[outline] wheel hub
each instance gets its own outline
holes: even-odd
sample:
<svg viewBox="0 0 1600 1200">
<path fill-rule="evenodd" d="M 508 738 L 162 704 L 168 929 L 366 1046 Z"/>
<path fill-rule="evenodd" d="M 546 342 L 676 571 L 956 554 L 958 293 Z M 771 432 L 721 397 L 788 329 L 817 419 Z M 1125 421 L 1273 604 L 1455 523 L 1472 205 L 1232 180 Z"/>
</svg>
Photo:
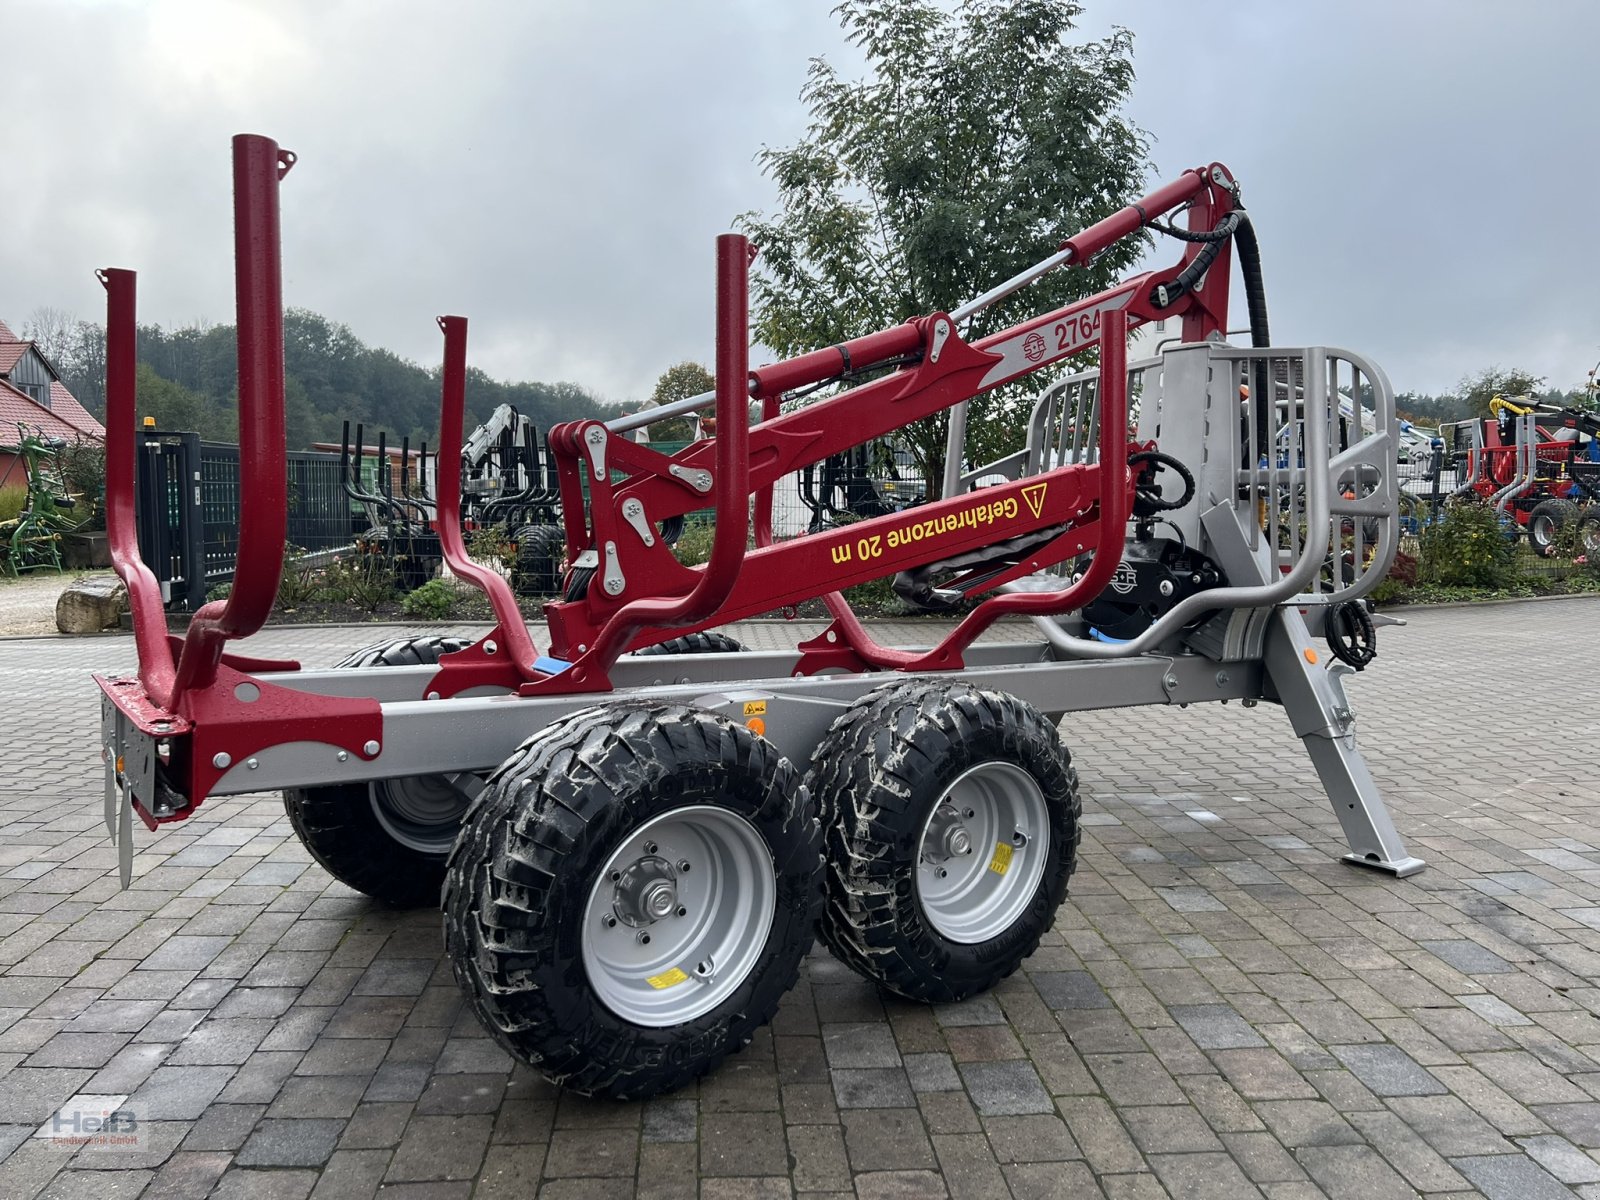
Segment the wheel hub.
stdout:
<svg viewBox="0 0 1600 1200">
<path fill-rule="evenodd" d="M 975 765 L 953 781 L 930 814 L 923 830 L 915 879 L 917 897 L 930 924 L 942 936 L 957 943 L 976 944 L 1003 934 L 1025 912 L 1043 876 L 1049 849 L 1049 812 L 1038 782 L 1018 765 L 999 760 Z"/>
<path fill-rule="evenodd" d="M 582 947 L 584 967 L 598 999 L 616 1015 L 637 1025 L 660 1028 L 675 1025 L 712 1010 L 743 983 L 760 958 L 776 911 L 777 889 L 773 859 L 762 837 L 747 819 L 719 806 L 695 805 L 664 812 L 633 831 L 600 868 L 583 915 Z"/>
<path fill-rule="evenodd" d="M 614 882 L 612 908 L 618 920 L 634 928 L 643 928 L 678 912 L 677 870 L 670 862 L 656 855 L 644 855 L 619 872 Z"/>
<path fill-rule="evenodd" d="M 929 861 L 943 861 L 972 854 L 973 839 L 970 831 L 963 822 L 962 813 L 950 804 L 941 804 L 932 816 L 924 843 L 924 858 Z"/>
</svg>

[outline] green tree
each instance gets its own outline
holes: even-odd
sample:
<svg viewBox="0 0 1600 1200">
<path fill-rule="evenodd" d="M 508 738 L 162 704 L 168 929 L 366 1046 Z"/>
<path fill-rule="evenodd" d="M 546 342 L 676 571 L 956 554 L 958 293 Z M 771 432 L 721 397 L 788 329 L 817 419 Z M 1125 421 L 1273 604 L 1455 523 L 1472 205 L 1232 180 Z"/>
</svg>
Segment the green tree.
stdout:
<svg viewBox="0 0 1600 1200">
<path fill-rule="evenodd" d="M 668 368 L 659 378 L 650 399 L 653 404 L 662 405 L 701 394 L 714 389 L 715 378 L 703 365 L 690 361 L 685 361 Z M 664 421 L 650 427 L 650 435 L 654 441 L 686 441 L 694 438 L 695 426 L 692 418 L 682 417 Z"/>
<path fill-rule="evenodd" d="M 1458 385 L 1462 408 L 1471 416 L 1485 417 L 1490 415 L 1489 401 L 1497 394 L 1508 398 L 1527 397 L 1539 391 L 1546 378 L 1517 369 L 1506 370 L 1494 365 L 1470 376 L 1464 376 Z"/>
<path fill-rule="evenodd" d="M 1056 251 L 1061 240 L 1137 197 L 1147 169 L 1148 136 L 1120 114 L 1133 82 L 1132 35 L 1123 28 L 1096 42 L 1069 39 L 1083 6 L 1070 0 L 964 0 L 952 10 L 928 0 L 846 0 L 835 8 L 849 39 L 868 60 L 864 78 L 847 81 L 824 59 L 813 60 L 801 97 L 812 113 L 807 137 L 791 148 L 762 150 L 760 161 L 779 189 L 780 213 L 743 215 L 739 224 L 761 249 L 753 278 L 754 333 L 783 357 L 858 336 L 934 311 L 948 310 Z M 980 315 L 966 332 L 973 338 L 1107 287 L 1135 260 L 1141 247 L 1130 239 L 1083 267 L 1058 272 Z M 985 461 L 1022 444 L 1029 397 L 1044 381 L 1032 380 L 974 403 L 968 457 Z M 942 413 L 907 430 L 906 444 L 936 491 L 942 475 L 947 417 Z"/>
</svg>

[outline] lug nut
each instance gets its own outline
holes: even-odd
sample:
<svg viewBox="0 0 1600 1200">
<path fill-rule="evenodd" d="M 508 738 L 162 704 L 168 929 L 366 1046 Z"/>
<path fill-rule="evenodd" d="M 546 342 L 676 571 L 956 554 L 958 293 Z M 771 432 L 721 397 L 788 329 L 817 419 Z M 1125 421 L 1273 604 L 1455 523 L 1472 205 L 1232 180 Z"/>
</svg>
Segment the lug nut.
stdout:
<svg viewBox="0 0 1600 1200">
<path fill-rule="evenodd" d="M 656 843 L 652 841 L 645 843 L 643 848 L 645 854 L 650 855 L 656 854 L 658 848 Z"/>
<path fill-rule="evenodd" d="M 680 906 L 676 911 L 677 916 L 681 918 L 687 916 L 687 911 L 686 907 Z"/>
<path fill-rule="evenodd" d="M 638 942 L 642 945 L 648 945 L 651 940 L 650 934 L 647 932 L 641 932 L 638 936 Z"/>
<path fill-rule="evenodd" d="M 678 864 L 678 869 L 680 873 L 686 873 L 690 871 L 690 863 L 686 860 L 681 860 Z"/>
</svg>

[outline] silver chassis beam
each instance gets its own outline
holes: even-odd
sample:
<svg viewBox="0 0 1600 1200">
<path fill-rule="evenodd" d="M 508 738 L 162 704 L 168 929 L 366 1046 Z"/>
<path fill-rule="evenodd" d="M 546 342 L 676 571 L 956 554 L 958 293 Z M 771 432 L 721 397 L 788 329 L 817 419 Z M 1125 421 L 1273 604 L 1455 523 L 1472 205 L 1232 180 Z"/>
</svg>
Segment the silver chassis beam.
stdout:
<svg viewBox="0 0 1600 1200">
<path fill-rule="evenodd" d="M 528 698 L 505 694 L 468 695 L 447 701 L 416 700 L 435 671 L 430 667 L 262 674 L 261 679 L 309 693 L 374 697 L 382 704 L 383 748 L 371 761 L 344 754 L 326 743 L 303 741 L 274 746 L 232 766 L 211 792 L 219 796 L 464 770 L 487 772 L 499 766 L 527 738 L 567 713 L 624 699 L 674 700 L 717 710 L 743 722 L 759 717 L 766 735 L 796 764 L 806 764 L 834 718 L 867 691 L 904 676 L 878 673 L 793 676 L 799 654 L 784 651 L 714 655 L 623 657 L 613 670 L 616 692 Z M 1351 848 L 1344 860 L 1404 876 L 1421 869 L 1423 862 L 1407 855 L 1354 742 L 1354 721 L 1337 672 L 1309 666 L 1304 652 L 1311 645 L 1298 611 L 1278 609 L 1263 660 L 1221 663 L 1194 653 L 1148 654 L 1120 660 L 1061 660 L 1047 641 L 979 644 L 967 650 L 967 668 L 950 676 L 1017 696 L 1057 719 L 1065 713 L 1159 704 L 1270 700 L 1284 705 L 1318 769 Z M 133 770 L 106 772 L 106 822 L 119 843 L 125 877 L 132 864 L 125 785 L 146 796 L 154 761 L 156 746 L 108 703 L 103 708 L 103 746 Z"/>
</svg>

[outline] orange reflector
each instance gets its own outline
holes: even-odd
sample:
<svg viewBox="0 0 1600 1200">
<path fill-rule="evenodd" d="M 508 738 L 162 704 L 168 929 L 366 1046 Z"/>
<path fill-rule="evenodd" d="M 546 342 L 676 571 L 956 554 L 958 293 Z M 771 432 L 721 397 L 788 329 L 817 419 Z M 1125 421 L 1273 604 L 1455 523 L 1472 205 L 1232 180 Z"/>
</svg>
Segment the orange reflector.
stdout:
<svg viewBox="0 0 1600 1200">
<path fill-rule="evenodd" d="M 1306 648 L 1303 653 L 1305 659 L 1309 664 L 1316 665 L 1319 660 L 1317 652 L 1314 648 Z"/>
<path fill-rule="evenodd" d="M 749 719 L 746 723 L 748 727 L 751 731 L 759 736 L 764 736 L 765 730 L 765 721 L 761 718 L 757 717 Z"/>
<path fill-rule="evenodd" d="M 118 755 L 116 759 L 115 768 L 117 773 L 120 774 L 124 772 L 124 756 Z"/>
</svg>

